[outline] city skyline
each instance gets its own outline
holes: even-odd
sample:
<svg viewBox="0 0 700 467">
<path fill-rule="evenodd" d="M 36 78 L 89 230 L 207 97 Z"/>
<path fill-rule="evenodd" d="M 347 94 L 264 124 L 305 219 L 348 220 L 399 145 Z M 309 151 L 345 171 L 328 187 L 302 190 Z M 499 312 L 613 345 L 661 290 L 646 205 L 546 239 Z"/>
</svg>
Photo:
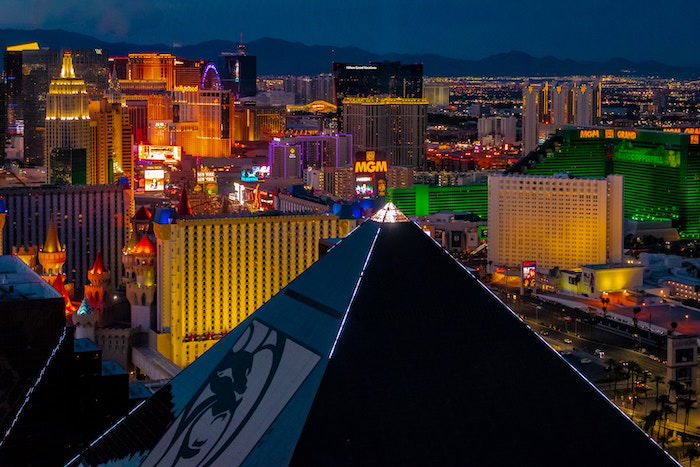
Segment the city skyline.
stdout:
<svg viewBox="0 0 700 467">
<path fill-rule="evenodd" d="M 521 465 L 525 466 L 690 465 L 700 457 L 700 66 L 695 56 L 697 9 L 686 0 L 669 0 L 661 10 L 647 0 L 604 3 L 426 0 L 259 2 L 99 0 L 86 4 L 71 0 L 0 0 L 0 429 L 0 465 Z"/>
<path fill-rule="evenodd" d="M 543 5 L 527 5 L 514 0 L 504 0 L 496 4 L 471 2 L 443 1 L 437 4 L 413 1 L 406 5 L 393 0 L 380 2 L 358 1 L 349 6 L 315 0 L 296 5 L 270 0 L 245 5 L 220 5 L 212 0 L 205 2 L 194 19 L 188 11 L 188 3 L 155 1 L 146 5 L 133 1 L 117 3 L 111 0 L 95 1 L 88 10 L 75 0 L 49 4 L 33 1 L 35 7 L 28 8 L 16 0 L 3 0 L 0 4 L 17 13 L 0 20 L 0 28 L 35 29 L 39 28 L 62 29 L 95 36 L 111 41 L 133 41 L 139 43 L 191 44 L 207 40 L 236 40 L 242 32 L 247 40 L 272 37 L 314 45 L 353 46 L 379 53 L 439 53 L 453 58 L 476 59 L 513 50 L 520 50 L 536 56 L 553 56 L 578 60 L 606 60 L 617 56 L 633 60 L 664 60 L 673 65 L 698 65 L 694 52 L 699 41 L 691 32 L 700 15 L 688 0 L 673 0 L 650 16 L 651 2 L 632 2 L 627 0 L 611 4 L 597 0 L 582 8 L 574 1 L 559 2 L 556 9 Z M 455 11 L 465 13 L 464 27 L 448 27 L 454 20 Z M 528 35 L 525 42 L 519 39 L 520 32 L 525 25 L 542 32 Z M 573 15 L 577 18 L 575 22 L 565 21 Z M 660 27 L 672 23 L 674 28 Z"/>
</svg>

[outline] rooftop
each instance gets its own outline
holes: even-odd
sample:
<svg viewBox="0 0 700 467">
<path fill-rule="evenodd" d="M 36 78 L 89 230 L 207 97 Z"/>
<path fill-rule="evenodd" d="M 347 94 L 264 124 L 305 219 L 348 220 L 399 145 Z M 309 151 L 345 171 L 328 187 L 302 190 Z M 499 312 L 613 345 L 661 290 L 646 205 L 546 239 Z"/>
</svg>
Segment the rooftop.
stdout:
<svg viewBox="0 0 700 467">
<path fill-rule="evenodd" d="M 57 298 L 62 297 L 57 291 L 16 256 L 5 255 L 0 257 L 0 301 L 10 301 L 40 299 Z"/>
<path fill-rule="evenodd" d="M 80 338 L 74 340 L 74 353 L 91 352 L 95 352 L 99 350 L 95 343 L 91 340 L 87 338 Z"/>
<path fill-rule="evenodd" d="M 624 263 L 611 263 L 609 264 L 597 264 L 583 265 L 580 267 L 593 270 L 606 270 L 621 269 L 644 268 L 644 266 Z"/>
<path fill-rule="evenodd" d="M 102 376 L 126 375 L 126 372 L 119 364 L 112 360 L 102 360 L 102 368 L 101 372 Z"/>
</svg>

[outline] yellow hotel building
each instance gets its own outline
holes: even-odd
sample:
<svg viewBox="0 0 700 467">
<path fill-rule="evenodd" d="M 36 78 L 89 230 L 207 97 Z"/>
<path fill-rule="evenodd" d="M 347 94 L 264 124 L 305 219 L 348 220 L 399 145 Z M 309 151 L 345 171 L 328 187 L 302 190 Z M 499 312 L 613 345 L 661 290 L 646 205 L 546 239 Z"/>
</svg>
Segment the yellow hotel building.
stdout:
<svg viewBox="0 0 700 467">
<path fill-rule="evenodd" d="M 185 367 L 211 347 L 221 338 L 317 260 L 319 255 L 318 239 L 345 237 L 354 225 L 354 221 L 342 220 L 332 215 L 297 215 L 273 213 L 260 213 L 249 215 L 224 214 L 210 217 L 184 216 L 180 218 L 157 216 L 154 228 L 157 239 L 158 274 L 157 279 L 157 350 L 180 367 Z"/>
</svg>

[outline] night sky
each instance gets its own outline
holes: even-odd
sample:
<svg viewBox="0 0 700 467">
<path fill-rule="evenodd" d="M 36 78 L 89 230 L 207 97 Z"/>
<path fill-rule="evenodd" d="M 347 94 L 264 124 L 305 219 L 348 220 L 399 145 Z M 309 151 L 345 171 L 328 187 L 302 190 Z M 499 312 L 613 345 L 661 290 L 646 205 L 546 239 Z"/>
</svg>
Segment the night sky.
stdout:
<svg viewBox="0 0 700 467">
<path fill-rule="evenodd" d="M 247 41 L 266 36 L 312 44 L 345 46 L 352 45 L 376 52 L 435 53 L 458 58 L 480 58 L 496 53 L 518 49 L 537 56 L 552 55 L 562 58 L 604 60 L 613 57 L 622 57 L 634 60 L 657 60 L 670 64 L 700 66 L 698 25 L 700 21 L 700 10 L 697 0 L 563 0 L 557 1 L 527 0 L 304 0 L 93 0 L 0 0 L 0 28 L 58 28 L 93 35 L 103 39 L 148 43 L 156 42 L 189 44 L 211 39 L 236 39 L 242 31 Z"/>
</svg>

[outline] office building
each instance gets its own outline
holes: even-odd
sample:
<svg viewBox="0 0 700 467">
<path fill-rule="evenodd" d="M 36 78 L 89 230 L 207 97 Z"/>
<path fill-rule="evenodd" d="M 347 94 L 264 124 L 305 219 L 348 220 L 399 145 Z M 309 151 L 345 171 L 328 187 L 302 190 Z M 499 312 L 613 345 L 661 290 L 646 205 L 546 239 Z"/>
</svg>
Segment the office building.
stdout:
<svg viewBox="0 0 700 467">
<path fill-rule="evenodd" d="M 187 463 L 242 465 L 430 465 L 441 464 L 558 466 L 565 458 L 578 465 L 651 465 L 669 467 L 677 463 L 554 350 L 549 347 L 482 284 L 400 212 L 389 208 L 367 221 L 225 337 L 220 342 L 82 452 L 69 466 L 123 463 L 177 465 Z M 590 433 L 605 432 L 616 441 L 590 448 Z M 454 357 L 467 354 L 478 363 L 479 378 L 474 378 L 474 368 Z M 232 423 L 210 423 L 212 417 Z"/>
<path fill-rule="evenodd" d="M 700 176 L 700 135 L 691 132 L 698 130 L 691 128 L 669 128 L 663 131 L 588 128 L 560 130 L 551 140 L 550 150 L 544 158 L 525 158 L 511 168 L 512 172 L 526 171 L 533 175 L 551 175 L 565 172 L 578 177 L 604 177 L 611 174 L 624 175 L 624 218 L 635 221 L 660 221 L 671 222 L 683 238 L 700 238 L 700 201 L 697 189 L 697 180 Z"/>
<path fill-rule="evenodd" d="M 318 241 L 323 238 L 344 237 L 350 231 L 347 222 L 330 215 L 293 215 L 278 213 L 251 215 L 221 215 L 209 217 L 194 217 L 181 214 L 179 218 L 169 218 L 164 211 L 156 214 L 154 227 L 157 239 L 157 313 L 158 351 L 181 367 L 188 365 L 213 345 L 266 301 L 318 259 Z"/>
<path fill-rule="evenodd" d="M 511 117 L 493 116 L 479 118 L 477 123 L 478 131 L 478 138 L 481 143 L 486 146 L 494 146 L 498 147 L 507 144 L 511 146 L 516 143 L 516 117 Z"/>
<path fill-rule="evenodd" d="M 44 244 L 45 235 L 52 220 L 56 223 L 59 237 L 67 255 L 64 268 L 67 280 L 75 283 L 76 290 L 81 291 L 98 250 L 103 253 L 105 265 L 111 271 L 115 271 L 110 280 L 110 286 L 116 288 L 120 281 L 121 257 L 129 229 L 127 224 L 133 210 L 133 198 L 130 190 L 118 185 L 87 185 L 71 187 L 46 186 L 35 188 L 10 188 L 0 189 L 7 211 L 7 219 L 3 241 L 3 251 L 9 252 L 14 247 L 30 247 Z"/>
<path fill-rule="evenodd" d="M 67 51 L 64 55 L 59 79 L 52 80 L 49 87 L 46 104 L 46 130 L 45 153 L 45 165 L 51 174 L 51 158 L 55 149 L 85 150 L 86 161 L 93 162 L 90 125 L 89 104 L 86 85 L 83 80 L 76 77 L 71 54 Z M 88 172 L 92 172 L 92 168 L 88 167 Z"/>
<path fill-rule="evenodd" d="M 223 88 L 231 92 L 235 100 L 255 96 L 257 91 L 257 66 L 256 57 L 247 54 L 246 46 L 241 39 L 238 45 L 238 49 L 236 53 L 226 52 L 220 54 L 218 68 Z"/>
<path fill-rule="evenodd" d="M 378 159 L 387 160 L 390 165 L 417 167 L 423 166 L 425 162 L 425 148 L 428 100 L 420 98 L 375 98 L 346 98 L 342 105 L 343 127 L 348 134 L 352 135 L 355 154 L 373 151 L 377 154 Z"/>
<path fill-rule="evenodd" d="M 550 177 L 517 175 L 491 175 L 488 181 L 488 258 L 491 271 L 501 267 L 517 267 L 525 261 L 535 261 L 537 267 L 546 272 L 551 268 L 572 269 L 591 264 L 620 263 L 622 258 L 623 219 L 622 198 L 622 176 L 611 175 L 604 179 L 582 178 L 572 178 L 564 173 Z"/>
</svg>

